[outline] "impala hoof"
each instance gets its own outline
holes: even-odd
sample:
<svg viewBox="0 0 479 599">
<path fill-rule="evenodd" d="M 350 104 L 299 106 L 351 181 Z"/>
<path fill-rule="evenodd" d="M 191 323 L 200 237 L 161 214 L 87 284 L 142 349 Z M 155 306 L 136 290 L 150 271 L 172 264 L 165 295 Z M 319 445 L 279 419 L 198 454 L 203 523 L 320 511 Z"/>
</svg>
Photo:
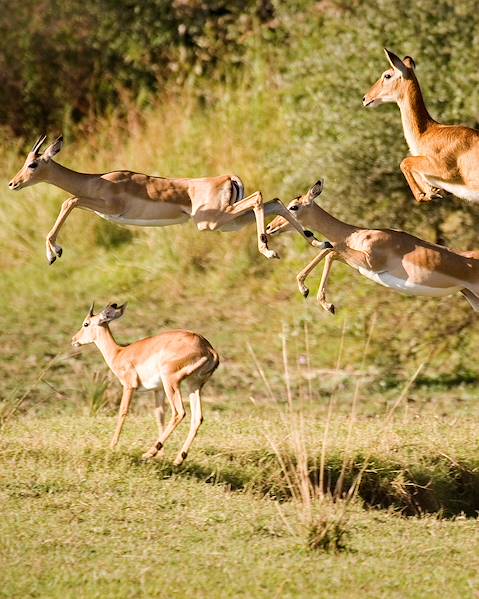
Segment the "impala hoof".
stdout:
<svg viewBox="0 0 479 599">
<path fill-rule="evenodd" d="M 63 250 L 60 246 L 57 250 L 56 248 L 56 254 L 59 259 L 62 256 Z"/>
<path fill-rule="evenodd" d="M 306 289 L 301 290 L 301 292 L 304 298 L 306 299 L 308 296 L 310 291 L 309 288 L 304 288 Z"/>
<path fill-rule="evenodd" d="M 52 265 L 56 260 L 56 256 L 55 256 L 48 258 L 49 265 Z"/>
<path fill-rule="evenodd" d="M 267 249 L 263 251 L 263 255 L 268 259 L 279 259 L 279 256 L 276 251 Z"/>
<path fill-rule="evenodd" d="M 150 450 L 142 454 L 142 459 L 145 460 L 149 460 L 155 457 L 156 453 L 157 453 L 156 451 L 154 452 Z"/>
</svg>

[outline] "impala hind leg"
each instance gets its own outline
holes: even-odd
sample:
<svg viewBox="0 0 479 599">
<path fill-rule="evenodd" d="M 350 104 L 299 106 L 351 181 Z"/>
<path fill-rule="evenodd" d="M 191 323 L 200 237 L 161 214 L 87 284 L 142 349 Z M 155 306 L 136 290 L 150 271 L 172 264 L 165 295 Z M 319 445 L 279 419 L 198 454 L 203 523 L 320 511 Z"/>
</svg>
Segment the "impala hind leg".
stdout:
<svg viewBox="0 0 479 599">
<path fill-rule="evenodd" d="M 302 226 L 278 199 L 271 201 L 264 205 L 261 192 L 255 192 L 255 193 L 229 206 L 223 211 L 219 212 L 213 219 L 209 216 L 209 228 L 221 230 L 226 225 L 232 221 L 238 219 L 253 210 L 256 221 L 257 229 L 257 240 L 259 252 L 270 259 L 279 257 L 275 251 L 268 248 L 268 237 L 266 233 L 265 220 L 265 214 L 280 214 L 286 218 L 312 245 L 316 245 L 320 243 L 311 232 L 304 232 Z M 205 222 L 205 217 L 200 213 L 193 216 L 196 223 Z M 241 223 L 240 228 L 248 223 Z"/>
<path fill-rule="evenodd" d="M 258 191 L 228 207 L 226 211 L 221 215 L 220 226 L 225 224 L 229 221 L 234 220 L 248 212 L 252 209 L 255 215 L 257 230 L 257 242 L 259 252 L 269 259 L 279 258 L 278 254 L 273 250 L 269 250 L 267 242 L 268 240 L 265 232 L 264 207 L 262 194 Z"/>
<path fill-rule="evenodd" d="M 170 420 L 161 434 L 159 434 L 157 442 L 146 452 L 141 456 L 145 459 L 155 457 L 163 447 L 166 440 L 181 422 L 185 416 L 185 411 L 178 382 L 176 379 L 171 380 L 171 378 L 166 375 L 162 380 L 166 396 L 172 412 L 171 418 Z"/>
<path fill-rule="evenodd" d="M 165 425 L 165 418 L 166 414 L 165 409 L 166 408 L 165 393 L 158 389 L 154 391 L 155 401 L 155 408 L 154 413 L 157 424 L 158 430 L 158 436 L 160 437 L 164 431 Z M 158 453 L 158 455 L 162 455 L 164 452 L 163 447 Z"/>
<path fill-rule="evenodd" d="M 199 428 L 203 421 L 202 408 L 201 403 L 200 388 L 199 388 L 189 394 L 191 416 L 190 431 L 183 445 L 174 462 L 174 465 L 179 466 L 186 459 L 190 447 L 197 434 Z"/>
</svg>

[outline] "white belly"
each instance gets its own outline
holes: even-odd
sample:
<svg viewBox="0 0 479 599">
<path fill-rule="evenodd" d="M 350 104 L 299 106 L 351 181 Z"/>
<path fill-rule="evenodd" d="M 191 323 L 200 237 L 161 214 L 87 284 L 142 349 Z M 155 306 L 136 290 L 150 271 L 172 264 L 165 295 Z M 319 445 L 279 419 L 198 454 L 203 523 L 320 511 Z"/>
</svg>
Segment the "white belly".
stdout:
<svg viewBox="0 0 479 599">
<path fill-rule="evenodd" d="M 162 386 L 161 372 L 159 366 L 159 357 L 154 355 L 140 365 L 136 365 L 136 370 L 139 377 L 142 388 L 146 390 L 152 390 Z"/>
<path fill-rule="evenodd" d="M 473 202 L 479 202 L 479 191 L 472 190 L 465 186 L 460 184 L 455 184 L 442 181 L 431 177 L 427 177 L 428 182 L 432 185 L 453 194 L 457 197 Z"/>
<path fill-rule="evenodd" d="M 415 296 L 423 296 L 440 297 L 452 294 L 460 290 L 460 286 L 441 288 L 443 287 L 431 287 L 417 284 L 408 280 L 404 280 L 385 272 L 376 273 L 358 266 L 358 271 L 364 276 L 377 283 L 403 294 Z"/>
<path fill-rule="evenodd" d="M 114 223 L 123 225 L 146 226 L 166 226 L 184 223 L 189 220 L 189 215 L 185 214 L 178 218 L 174 219 L 132 219 L 124 216 L 108 215 L 96 212 L 97 215 L 106 220 Z"/>
</svg>

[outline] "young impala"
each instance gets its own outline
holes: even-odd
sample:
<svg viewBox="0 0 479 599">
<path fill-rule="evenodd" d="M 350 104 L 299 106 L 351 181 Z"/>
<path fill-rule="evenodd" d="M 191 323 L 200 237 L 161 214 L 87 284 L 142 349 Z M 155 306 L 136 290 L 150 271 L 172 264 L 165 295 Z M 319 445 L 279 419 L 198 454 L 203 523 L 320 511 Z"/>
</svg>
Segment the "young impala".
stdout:
<svg viewBox="0 0 479 599">
<path fill-rule="evenodd" d="M 282 215 L 312 246 L 320 244 L 309 231 L 303 231 L 302 227 L 277 198 L 263 204 L 262 194 L 258 191 L 245 198 L 243 183 L 238 177 L 231 175 L 190 179 L 184 178 L 173 179 L 151 176 L 124 170 L 98 174 L 87 174 L 76 172 L 58 164 L 52 158 L 62 150 L 63 136 L 58 137 L 42 154 L 41 147 L 46 139 L 44 135 L 34 145 L 21 169 L 9 183 L 10 190 L 17 190 L 42 182 L 50 183 L 72 194 L 64 203 L 53 227 L 46 238 L 46 254 L 50 265 L 62 254 L 62 248 L 56 244 L 56 238 L 67 217 L 74 208 L 87 209 L 112 222 L 125 225 L 148 226 L 165 226 L 184 223 L 191 218 L 199 230 L 209 230 L 232 231 L 237 230 L 256 219 L 258 246 L 259 251 L 268 258 L 278 258 L 275 251 L 268 249 L 264 218 L 269 215 Z"/>
<path fill-rule="evenodd" d="M 405 232 L 388 229 L 369 229 L 353 226 L 337 219 L 321 208 L 314 200 L 322 191 L 322 182 L 318 181 L 306 194 L 293 200 L 288 207 L 304 225 L 322 233 L 330 242 L 328 247 L 322 251 L 296 276 L 300 291 L 306 297 L 309 292 L 303 281 L 324 258 L 325 264 L 318 292 L 318 300 L 322 307 L 334 314 L 335 309 L 333 305 L 326 302 L 326 285 L 333 261 L 340 260 L 375 282 L 407 295 L 430 296 L 444 296 L 460 291 L 467 299 L 475 311 L 479 311 L 479 251 L 461 252 L 427 242 Z M 268 234 L 274 235 L 289 230 L 289 223 L 280 217 L 276 217 L 268 227 Z"/>
<path fill-rule="evenodd" d="M 405 158 L 401 163 L 400 167 L 417 202 L 432 200 L 435 197 L 442 197 L 442 190 L 473 202 L 479 202 L 479 131 L 468 127 L 457 125 L 444 125 L 437 122 L 430 116 L 425 104 L 415 72 L 415 62 L 409 55 L 402 60 L 395 54 L 385 49 L 386 55 L 391 67 L 383 73 L 379 79 L 363 98 L 363 106 L 374 107 L 386 102 L 396 102 L 400 109 L 404 134 L 412 156 Z"/>
<path fill-rule="evenodd" d="M 80 329 L 72 339 L 72 345 L 76 347 L 94 342 L 102 354 L 107 364 L 122 384 L 123 392 L 116 429 L 111 442 L 112 449 L 117 445 L 124 422 L 128 413 L 131 400 L 136 390 L 156 390 L 162 387 L 170 405 L 172 413 L 170 422 L 164 428 L 164 397 L 158 393 L 159 405 L 155 411 L 159 432 L 158 439 L 148 451 L 142 457 L 151 459 L 161 451 L 166 440 L 185 417 L 185 411 L 182 400 L 180 388 L 184 381 L 189 387 L 189 398 L 191 410 L 191 424 L 189 433 L 173 464 L 180 465 L 187 456 L 190 447 L 203 420 L 200 394 L 204 385 L 219 365 L 218 355 L 208 341 L 200 335 L 187 330 L 175 330 L 162 333 L 154 337 L 146 338 L 125 346 L 120 346 L 115 342 L 108 324 L 123 315 L 126 305 L 119 306 L 113 302 L 98 314 L 94 314 L 92 305 Z"/>
</svg>

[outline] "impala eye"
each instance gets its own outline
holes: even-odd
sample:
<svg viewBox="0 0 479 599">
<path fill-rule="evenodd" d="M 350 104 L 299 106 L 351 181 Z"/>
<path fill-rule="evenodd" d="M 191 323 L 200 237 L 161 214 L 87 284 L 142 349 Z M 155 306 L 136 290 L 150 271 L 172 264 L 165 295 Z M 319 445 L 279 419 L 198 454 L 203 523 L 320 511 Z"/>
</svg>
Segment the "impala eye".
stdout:
<svg viewBox="0 0 479 599">
<path fill-rule="evenodd" d="M 32 163 L 28 164 L 28 168 L 34 170 L 38 167 L 38 162 L 30 162 Z"/>
<path fill-rule="evenodd" d="M 83 326 L 85 327 L 88 327 L 89 325 L 89 323 L 87 322 L 86 323 L 85 322 Z"/>
<path fill-rule="evenodd" d="M 299 207 L 297 206 L 299 205 L 294 205 L 290 207 L 289 210 L 293 211 L 297 211 Z"/>
<path fill-rule="evenodd" d="M 389 79 L 393 76 L 391 74 L 387 73 L 384 75 L 384 79 Z"/>
</svg>

